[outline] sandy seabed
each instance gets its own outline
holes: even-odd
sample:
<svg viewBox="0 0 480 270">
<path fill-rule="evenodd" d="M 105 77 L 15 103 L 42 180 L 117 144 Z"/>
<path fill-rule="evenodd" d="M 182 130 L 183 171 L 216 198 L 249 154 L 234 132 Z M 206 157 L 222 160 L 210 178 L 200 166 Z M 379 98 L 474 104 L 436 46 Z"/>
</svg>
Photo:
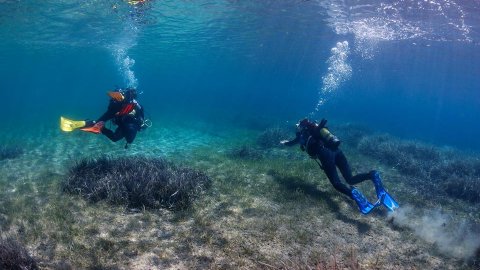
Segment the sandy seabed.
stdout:
<svg viewBox="0 0 480 270">
<path fill-rule="evenodd" d="M 25 150 L 18 158 L 0 160 L 0 224 L 3 237 L 13 237 L 24 245 L 42 269 L 479 269 L 479 235 L 478 230 L 480 206 L 448 198 L 433 200 L 405 181 L 407 177 L 393 167 L 363 155 L 346 144 L 343 148 L 355 173 L 377 168 L 381 172 L 385 185 L 402 206 L 394 215 L 381 206 L 367 217 L 359 213 L 354 202 L 335 191 L 317 165 L 297 148 L 284 148 L 262 149 L 255 146 L 259 130 L 220 130 L 200 124 L 188 128 L 173 126 L 153 127 L 139 135 L 129 150 L 123 150 L 123 143 L 111 143 L 105 137 L 82 132 L 62 133 L 53 128 L 44 128 L 31 137 L 23 131 L 21 136 L 4 133 L 1 138 L 4 143 L 18 146 Z M 62 193 L 59 186 L 76 160 L 103 155 L 162 157 L 177 163 L 204 171 L 212 180 L 212 186 L 188 209 L 174 212 L 163 209 L 133 209 L 123 206 L 113 206 L 103 202 L 89 203 L 77 196 Z M 231 150 L 247 146 L 264 155 L 234 156 Z M 374 193 L 372 183 L 368 182 L 358 185 L 371 199 Z"/>
</svg>

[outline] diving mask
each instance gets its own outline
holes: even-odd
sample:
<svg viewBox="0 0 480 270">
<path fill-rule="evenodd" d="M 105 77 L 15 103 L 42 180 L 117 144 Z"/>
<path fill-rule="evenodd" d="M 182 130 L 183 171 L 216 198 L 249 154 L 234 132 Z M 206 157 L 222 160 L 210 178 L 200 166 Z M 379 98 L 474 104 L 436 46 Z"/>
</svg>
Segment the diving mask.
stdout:
<svg viewBox="0 0 480 270">
<path fill-rule="evenodd" d="M 125 99 L 124 95 L 120 92 L 116 91 L 110 91 L 106 93 L 114 100 L 120 102 L 124 100 Z"/>
</svg>

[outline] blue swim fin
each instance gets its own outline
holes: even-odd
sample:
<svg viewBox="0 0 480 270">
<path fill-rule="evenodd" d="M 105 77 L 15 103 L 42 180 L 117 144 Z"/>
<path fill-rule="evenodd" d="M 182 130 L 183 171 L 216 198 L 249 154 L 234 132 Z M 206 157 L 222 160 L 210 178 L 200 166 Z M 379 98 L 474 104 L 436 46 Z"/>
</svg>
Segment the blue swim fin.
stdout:
<svg viewBox="0 0 480 270">
<path fill-rule="evenodd" d="M 386 207 L 390 210 L 388 211 L 393 211 L 398 208 L 399 208 L 399 204 L 394 200 L 388 192 L 384 191 L 385 192 L 384 195 L 383 200 L 381 200 L 381 201 L 385 207 Z"/>
<path fill-rule="evenodd" d="M 375 205 L 369 202 L 366 198 L 360 191 L 355 188 L 353 188 L 351 192 L 351 196 L 353 200 L 355 200 L 360 211 L 365 215 L 370 213 L 375 207 L 379 205 L 380 202 L 378 200 L 375 204 Z"/>
<path fill-rule="evenodd" d="M 384 188 L 379 174 L 377 171 L 372 171 L 372 180 L 374 184 L 377 196 L 379 200 L 385 207 L 389 209 L 389 211 L 393 211 L 398 208 L 399 208 L 399 205 L 392 197 Z"/>
</svg>

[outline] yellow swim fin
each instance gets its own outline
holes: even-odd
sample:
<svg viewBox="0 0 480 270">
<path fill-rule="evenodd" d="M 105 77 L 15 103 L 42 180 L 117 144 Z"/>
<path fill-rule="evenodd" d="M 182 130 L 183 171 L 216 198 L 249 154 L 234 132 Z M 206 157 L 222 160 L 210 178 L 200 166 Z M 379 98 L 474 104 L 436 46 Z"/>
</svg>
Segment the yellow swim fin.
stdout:
<svg viewBox="0 0 480 270">
<path fill-rule="evenodd" d="M 128 3 L 128 4 L 133 5 L 142 4 L 146 2 L 148 0 L 129 0 Z"/>
<path fill-rule="evenodd" d="M 76 121 L 68 119 L 64 117 L 60 117 L 60 128 L 61 130 L 66 132 L 70 132 L 76 129 L 85 127 L 86 123 L 86 121 Z"/>
</svg>

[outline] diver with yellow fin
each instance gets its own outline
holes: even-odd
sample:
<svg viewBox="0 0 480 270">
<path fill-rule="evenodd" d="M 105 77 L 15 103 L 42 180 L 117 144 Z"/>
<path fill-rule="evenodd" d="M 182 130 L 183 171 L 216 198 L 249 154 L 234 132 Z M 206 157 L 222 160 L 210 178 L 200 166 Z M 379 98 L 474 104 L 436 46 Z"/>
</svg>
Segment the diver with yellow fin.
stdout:
<svg viewBox="0 0 480 270">
<path fill-rule="evenodd" d="M 66 132 L 70 132 L 76 129 L 82 128 L 86 126 L 86 121 L 76 121 L 68 119 L 64 117 L 61 117 L 60 120 L 60 126 L 61 130 Z"/>
<path fill-rule="evenodd" d="M 129 0 L 128 3 L 129 4 L 134 6 L 137 5 L 143 4 L 147 2 L 147 0 Z"/>
<path fill-rule="evenodd" d="M 144 110 L 137 100 L 137 90 L 134 88 L 128 88 L 124 89 L 119 89 L 115 91 L 111 91 L 107 93 L 111 98 L 106 112 L 99 118 L 95 121 L 75 121 L 62 117 L 60 119 L 60 129 L 68 133 L 79 128 L 80 130 L 97 134 L 102 133 L 112 141 L 115 142 L 125 138 L 126 140 L 125 148 L 127 148 L 134 140 L 138 131 L 151 126 L 151 122 L 147 119 L 144 118 Z M 115 131 L 113 131 L 105 127 L 105 122 L 109 121 L 110 119 L 117 127 Z"/>
<path fill-rule="evenodd" d="M 312 122 L 305 118 L 298 122 L 296 136 L 293 140 L 284 140 L 279 143 L 286 146 L 291 146 L 296 144 L 300 144 L 300 148 L 308 153 L 310 157 L 314 159 L 325 173 L 330 182 L 336 190 L 346 195 L 355 201 L 361 213 L 366 214 L 370 213 L 374 208 L 382 204 L 390 211 L 397 209 L 399 205 L 384 188 L 378 172 L 374 170 L 367 173 L 361 173 L 356 175 L 352 175 L 351 169 L 345 156 L 339 147 L 340 141 L 337 137 L 330 132 L 326 126 L 327 120 L 322 119 L 320 123 Z M 355 185 L 367 180 L 371 180 L 374 184 L 378 201 L 373 204 L 369 202 L 365 196 L 354 185 Z M 348 186 L 341 182 L 337 170 L 337 166 L 343 177 L 350 186 Z M 316 160 L 319 159 L 320 163 Z"/>
</svg>

